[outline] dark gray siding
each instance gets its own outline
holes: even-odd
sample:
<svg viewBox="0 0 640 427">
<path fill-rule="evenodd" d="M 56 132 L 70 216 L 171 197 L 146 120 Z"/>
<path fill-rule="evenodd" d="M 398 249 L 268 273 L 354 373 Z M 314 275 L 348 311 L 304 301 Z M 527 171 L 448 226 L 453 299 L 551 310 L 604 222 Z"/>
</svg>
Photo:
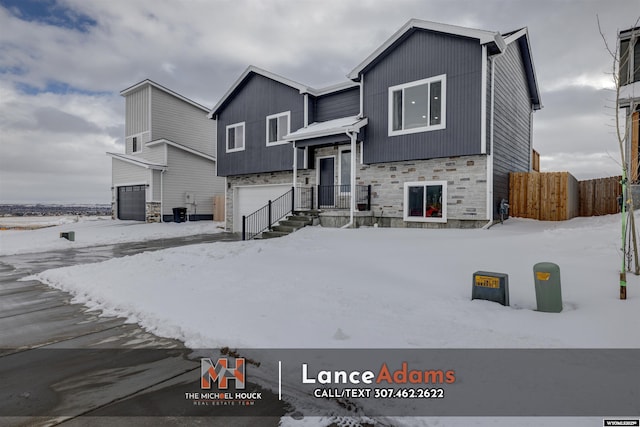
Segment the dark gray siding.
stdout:
<svg viewBox="0 0 640 427">
<path fill-rule="evenodd" d="M 350 89 L 339 92 L 321 96 L 315 99 L 313 111 L 315 116 L 310 116 L 310 122 L 321 122 L 345 117 L 354 116 L 359 114 L 359 87 L 355 87 Z"/>
<path fill-rule="evenodd" d="M 364 154 L 364 163 L 372 163 L 476 154 L 481 153 L 481 105 L 482 49 L 479 41 L 440 33 L 417 30 L 391 48 L 389 53 L 371 66 L 364 74 L 364 116 L 369 118 Z M 446 129 L 388 137 L 388 87 L 435 76 L 446 74 Z"/>
<path fill-rule="evenodd" d="M 494 210 L 502 198 L 508 199 L 509 187 L 509 172 L 526 172 L 530 170 L 531 143 L 531 107 L 529 91 L 519 46 L 517 42 L 513 42 L 508 47 L 504 55 L 495 59 L 494 72 L 494 98 L 493 153 L 494 183 L 493 187 L 494 197 Z"/>
<path fill-rule="evenodd" d="M 218 176 L 224 176 L 288 170 L 292 170 L 293 152 L 291 143 L 273 146 L 266 146 L 266 116 L 287 111 L 291 111 L 291 130 L 303 128 L 304 112 L 304 97 L 295 89 L 260 75 L 251 74 L 237 90 L 230 102 L 219 112 L 217 124 L 218 134 Z M 245 121 L 245 149 L 242 151 L 226 153 L 226 125 Z"/>
</svg>

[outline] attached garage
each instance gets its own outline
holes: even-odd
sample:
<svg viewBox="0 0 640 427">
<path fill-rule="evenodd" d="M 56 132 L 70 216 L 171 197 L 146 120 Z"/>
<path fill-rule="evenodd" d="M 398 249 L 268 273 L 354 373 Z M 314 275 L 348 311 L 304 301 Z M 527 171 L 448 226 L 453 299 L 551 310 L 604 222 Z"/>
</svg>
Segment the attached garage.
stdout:
<svg viewBox="0 0 640 427">
<path fill-rule="evenodd" d="M 138 185 L 136 186 L 124 186 L 118 187 L 118 196 L 117 200 L 118 214 L 118 219 L 125 220 L 145 221 L 146 186 L 142 185 Z"/>
<path fill-rule="evenodd" d="M 248 215 L 268 204 L 269 200 L 273 201 L 291 189 L 291 184 L 279 184 L 277 185 L 263 185 L 240 187 L 234 187 L 234 193 L 233 208 L 234 212 L 233 219 L 233 231 L 238 232 L 242 231 L 242 216 Z"/>
</svg>

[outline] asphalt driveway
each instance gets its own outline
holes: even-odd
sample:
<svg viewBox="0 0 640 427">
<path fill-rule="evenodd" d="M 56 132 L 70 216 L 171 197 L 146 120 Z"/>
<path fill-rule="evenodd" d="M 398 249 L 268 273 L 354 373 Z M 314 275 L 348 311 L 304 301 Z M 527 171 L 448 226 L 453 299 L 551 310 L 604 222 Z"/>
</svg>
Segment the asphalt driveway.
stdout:
<svg viewBox="0 0 640 427">
<path fill-rule="evenodd" d="M 146 251 L 206 242 L 238 240 L 236 236 L 228 233 L 75 249 L 61 251 L 0 257 L 0 379 L 0 425 L 13 425 L 168 425 L 275 426 L 287 410 L 274 394 L 248 382 L 246 391 L 260 391 L 262 400 L 248 410 L 244 408 L 197 407 L 185 397 L 185 393 L 195 391 L 199 385 L 200 363 L 181 342 L 156 336 L 121 318 L 105 317 L 71 301 L 71 296 L 63 291 L 50 288 L 37 281 L 17 281 L 22 278 L 51 268 L 96 262 Z"/>
</svg>

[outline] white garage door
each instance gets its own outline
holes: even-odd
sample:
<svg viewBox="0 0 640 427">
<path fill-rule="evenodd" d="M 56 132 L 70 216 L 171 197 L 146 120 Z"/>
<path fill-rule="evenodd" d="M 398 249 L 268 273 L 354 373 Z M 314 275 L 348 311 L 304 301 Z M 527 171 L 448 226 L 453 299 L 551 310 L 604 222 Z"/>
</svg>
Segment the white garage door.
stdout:
<svg viewBox="0 0 640 427">
<path fill-rule="evenodd" d="M 234 187 L 234 210 L 233 231 L 238 232 L 242 231 L 242 216 L 250 214 L 261 208 L 267 204 L 269 200 L 273 201 L 284 194 L 291 189 L 291 185 L 287 184 L 282 184 L 278 185 L 267 185 L 240 187 Z"/>
</svg>

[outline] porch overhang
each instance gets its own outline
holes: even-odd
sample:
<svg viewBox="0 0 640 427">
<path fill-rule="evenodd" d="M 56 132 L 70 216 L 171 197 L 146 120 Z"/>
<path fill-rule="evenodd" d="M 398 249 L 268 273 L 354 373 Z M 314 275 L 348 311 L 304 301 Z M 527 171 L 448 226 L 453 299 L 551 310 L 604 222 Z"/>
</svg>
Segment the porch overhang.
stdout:
<svg viewBox="0 0 640 427">
<path fill-rule="evenodd" d="M 327 139 L 332 139 L 331 137 L 338 137 L 345 136 L 352 133 L 359 133 L 362 128 L 368 124 L 368 118 L 364 118 L 357 116 L 352 116 L 321 122 L 315 122 L 303 128 L 297 130 L 285 136 L 284 140 L 292 142 L 298 147 L 315 145 L 314 140 L 320 143 L 325 143 Z M 302 144 L 295 144 L 300 141 Z"/>
</svg>

